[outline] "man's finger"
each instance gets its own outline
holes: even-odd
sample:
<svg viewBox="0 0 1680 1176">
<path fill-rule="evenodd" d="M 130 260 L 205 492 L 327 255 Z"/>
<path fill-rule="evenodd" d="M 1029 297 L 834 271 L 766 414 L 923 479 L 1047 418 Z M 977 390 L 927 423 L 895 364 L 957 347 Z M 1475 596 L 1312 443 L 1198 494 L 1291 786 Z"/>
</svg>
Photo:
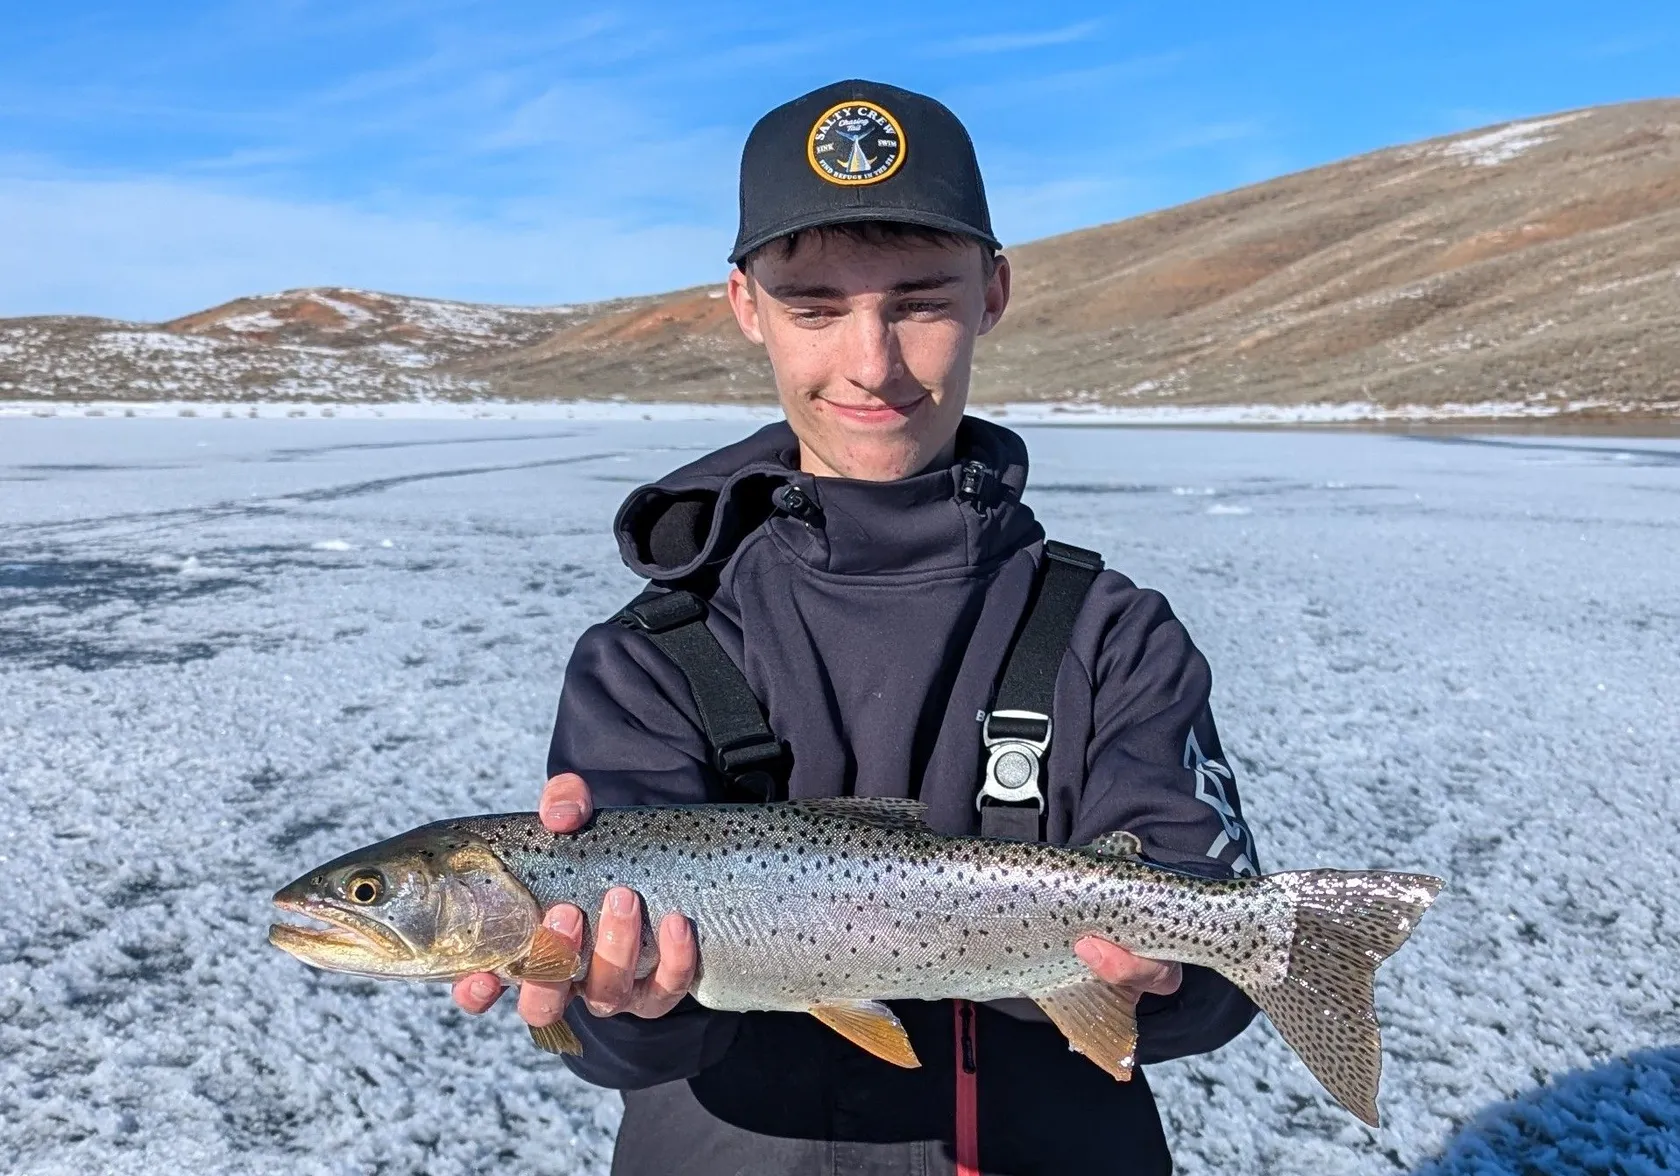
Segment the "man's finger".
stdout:
<svg viewBox="0 0 1680 1176">
<path fill-rule="evenodd" d="M 581 990 L 591 1012 L 598 1016 L 612 1015 L 624 1010 L 631 997 L 642 938 L 641 898 L 626 887 L 615 887 L 607 893 L 595 930 L 594 952 Z"/>
<path fill-rule="evenodd" d="M 552 1024 L 560 1019 L 572 994 L 571 982 L 525 981 L 520 988 L 518 1006 L 519 1015 L 532 1027 L 541 1027 Z M 544 926 L 564 939 L 576 950 L 581 950 L 584 928 L 583 912 L 571 904 L 558 904 L 545 914 Z"/>
<path fill-rule="evenodd" d="M 1168 995 L 1177 990 L 1182 980 L 1182 967 L 1174 962 L 1147 959 L 1100 938 L 1088 936 L 1077 941 L 1074 952 L 1100 980 L 1141 992 Z"/>
<path fill-rule="evenodd" d="M 452 986 L 452 994 L 455 1001 L 463 1010 L 475 1015 L 482 1014 L 495 1004 L 504 988 L 494 975 L 482 972 L 469 974 L 456 980 Z"/>
<path fill-rule="evenodd" d="M 571 994 L 570 982 L 551 983 L 526 980 L 520 984 L 517 1006 L 520 1017 L 530 1026 L 543 1027 L 560 1020 Z"/>
<path fill-rule="evenodd" d="M 687 918 L 680 913 L 672 912 L 663 919 L 658 930 L 659 959 L 654 972 L 636 985 L 636 995 L 628 1011 L 647 1018 L 659 1017 L 670 1011 L 688 992 L 693 982 L 697 966 L 697 951 L 692 926 Z"/>
<path fill-rule="evenodd" d="M 1182 965 L 1175 961 L 1148 961 L 1159 966 L 1150 974 L 1145 977 L 1139 987 L 1139 992 L 1165 996 L 1175 993 L 1182 984 Z"/>
<path fill-rule="evenodd" d="M 594 811 L 589 788 L 583 778 L 575 773 L 565 772 L 550 778 L 544 786 L 539 803 L 539 819 L 549 831 L 562 834 L 574 832 L 587 823 Z"/>
</svg>

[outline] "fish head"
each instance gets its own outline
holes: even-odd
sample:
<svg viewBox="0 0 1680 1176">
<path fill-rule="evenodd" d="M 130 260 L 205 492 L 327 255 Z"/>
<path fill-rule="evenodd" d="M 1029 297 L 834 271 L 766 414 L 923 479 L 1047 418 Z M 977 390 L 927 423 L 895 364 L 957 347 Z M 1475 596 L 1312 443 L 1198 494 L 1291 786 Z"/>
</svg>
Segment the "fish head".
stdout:
<svg viewBox="0 0 1680 1176">
<path fill-rule="evenodd" d="M 497 971 L 526 955 L 541 924 L 541 909 L 530 893 L 482 839 L 462 831 L 429 826 L 339 857 L 296 879 L 276 893 L 273 900 L 278 909 L 325 924 L 314 928 L 281 921 L 270 926 L 268 942 L 308 964 L 327 970 L 377 978 L 449 980 L 474 971 Z"/>
</svg>

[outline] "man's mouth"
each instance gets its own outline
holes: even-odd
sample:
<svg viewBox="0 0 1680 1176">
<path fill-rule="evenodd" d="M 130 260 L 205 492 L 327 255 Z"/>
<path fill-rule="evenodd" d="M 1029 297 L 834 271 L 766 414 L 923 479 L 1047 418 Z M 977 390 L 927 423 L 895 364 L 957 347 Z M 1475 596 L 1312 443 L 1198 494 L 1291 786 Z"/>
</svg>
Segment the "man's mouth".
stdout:
<svg viewBox="0 0 1680 1176">
<path fill-rule="evenodd" d="M 900 405 L 881 401 L 872 401 L 853 403 L 845 403 L 823 398 L 823 403 L 843 418 L 863 423 L 885 423 L 903 419 L 915 411 L 927 398 L 926 393 Z"/>
</svg>

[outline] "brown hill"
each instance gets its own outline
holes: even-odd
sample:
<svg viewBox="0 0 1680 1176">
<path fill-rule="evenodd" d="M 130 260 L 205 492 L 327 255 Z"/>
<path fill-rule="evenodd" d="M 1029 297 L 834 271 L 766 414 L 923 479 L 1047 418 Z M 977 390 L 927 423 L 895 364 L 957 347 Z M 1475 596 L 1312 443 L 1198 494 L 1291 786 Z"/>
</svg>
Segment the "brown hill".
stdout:
<svg viewBox="0 0 1680 1176">
<path fill-rule="evenodd" d="M 0 320 L 0 398 L 74 400 L 397 400 L 424 397 L 472 398 L 489 392 L 484 382 L 458 375 L 453 369 L 468 357 L 485 352 L 516 350 L 542 339 L 573 320 L 614 309 L 617 303 L 582 309 L 493 307 L 324 287 L 244 298 L 166 323 L 150 325 L 81 317 L 49 316 Z"/>
<path fill-rule="evenodd" d="M 1002 327 L 981 344 L 974 393 L 980 402 L 1039 400 L 1143 405 L 1284 404 L 1368 401 L 1387 406 L 1498 402 L 1680 415 L 1680 100 L 1588 109 L 1381 151 L 1129 220 L 1012 248 L 1016 296 Z M 155 328 L 73 319 L 0 319 L 0 398 L 405 398 L 413 395 L 561 399 L 615 395 L 652 399 L 761 400 L 771 395 L 763 358 L 739 337 L 716 286 L 571 309 L 490 308 L 325 289 L 243 300 Z"/>
</svg>

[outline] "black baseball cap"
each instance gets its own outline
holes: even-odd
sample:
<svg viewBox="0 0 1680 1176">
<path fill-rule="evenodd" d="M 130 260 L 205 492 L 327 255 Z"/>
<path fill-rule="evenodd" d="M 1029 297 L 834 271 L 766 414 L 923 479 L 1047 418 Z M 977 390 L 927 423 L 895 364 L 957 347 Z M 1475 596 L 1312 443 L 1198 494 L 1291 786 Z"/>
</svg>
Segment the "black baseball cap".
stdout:
<svg viewBox="0 0 1680 1176">
<path fill-rule="evenodd" d="M 965 235 L 997 249 L 977 159 L 967 130 L 949 109 L 932 98 L 886 84 L 851 79 L 826 86 L 769 111 L 752 129 L 743 150 L 740 178 L 740 226 L 730 260 L 734 264 L 765 243 L 805 228 L 864 221 L 898 222 Z"/>
</svg>

